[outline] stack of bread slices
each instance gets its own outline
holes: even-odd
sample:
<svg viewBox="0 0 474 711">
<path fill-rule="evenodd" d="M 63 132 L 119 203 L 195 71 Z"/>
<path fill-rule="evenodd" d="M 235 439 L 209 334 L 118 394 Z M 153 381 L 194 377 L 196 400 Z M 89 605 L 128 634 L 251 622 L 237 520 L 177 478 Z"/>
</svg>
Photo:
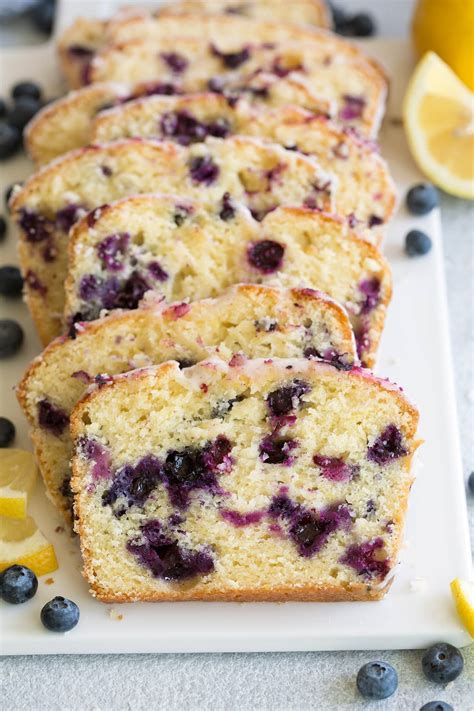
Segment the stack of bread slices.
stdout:
<svg viewBox="0 0 474 711">
<path fill-rule="evenodd" d="M 418 414 L 399 388 L 372 373 L 391 295 L 391 274 L 380 249 L 397 201 L 393 181 L 376 144 L 388 90 L 382 68 L 354 45 L 329 32 L 329 13 L 321 0 L 281 3 L 274 0 L 183 0 L 156 12 L 122 11 L 106 22 L 79 18 L 60 38 L 58 56 L 72 92 L 46 107 L 29 125 L 25 143 L 39 170 L 12 193 L 11 208 L 18 225 L 26 301 L 46 350 L 33 361 L 18 387 L 18 397 L 32 428 L 32 440 L 49 497 L 80 535 L 85 577 L 100 600 L 379 600 L 388 589 L 396 566 L 411 483 Z"/>
</svg>

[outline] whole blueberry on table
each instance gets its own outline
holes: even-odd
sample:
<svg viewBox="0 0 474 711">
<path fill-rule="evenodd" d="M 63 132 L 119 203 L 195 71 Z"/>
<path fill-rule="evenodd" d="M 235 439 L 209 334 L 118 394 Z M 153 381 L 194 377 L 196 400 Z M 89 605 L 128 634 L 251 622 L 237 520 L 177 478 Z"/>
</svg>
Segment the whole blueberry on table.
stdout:
<svg viewBox="0 0 474 711">
<path fill-rule="evenodd" d="M 347 22 L 348 17 L 345 11 L 341 8 L 335 5 L 331 4 L 330 7 L 335 32 L 341 32 L 344 28 Z"/>
<path fill-rule="evenodd" d="M 21 295 L 23 284 L 23 280 L 19 268 L 15 266 L 7 265 L 0 267 L 0 295 L 12 297 Z"/>
<path fill-rule="evenodd" d="M 412 214 L 419 215 L 424 215 L 429 213 L 432 209 L 438 205 L 439 201 L 439 197 L 437 189 L 431 184 L 427 183 L 425 184 L 419 184 L 411 188 L 408 192 L 406 198 L 406 204 L 408 209 Z"/>
<path fill-rule="evenodd" d="M 7 223 L 4 217 L 0 215 L 0 241 L 2 241 L 6 235 L 7 229 Z"/>
<path fill-rule="evenodd" d="M 15 435 L 15 427 L 13 423 L 8 419 L 0 416 L 0 448 L 4 448 L 9 446 L 13 442 Z"/>
<path fill-rule="evenodd" d="M 41 0 L 33 9 L 31 12 L 31 18 L 35 26 L 42 32 L 46 34 L 50 34 L 54 25 L 55 9 L 55 0 Z"/>
<path fill-rule="evenodd" d="M 77 605 L 72 601 L 61 596 L 57 596 L 47 603 L 41 610 L 41 620 L 45 628 L 51 631 L 58 632 L 67 632 L 76 626 L 79 620 L 80 613 Z"/>
<path fill-rule="evenodd" d="M 405 251 L 408 256 L 412 257 L 425 255 L 431 250 L 432 244 L 431 238 L 425 233 L 419 230 L 412 230 L 406 235 L 405 242 Z"/>
<path fill-rule="evenodd" d="M 390 664 L 378 661 L 368 663 L 361 667 L 357 675 L 357 687 L 362 696 L 369 699 L 378 700 L 390 697 L 396 691 L 398 684 L 398 678 L 396 670 Z"/>
<path fill-rule="evenodd" d="M 359 13 L 352 17 L 347 24 L 351 34 L 356 37 L 365 37 L 375 35 L 375 24 L 373 19 L 368 13 Z"/>
<path fill-rule="evenodd" d="M 19 148 L 21 143 L 21 134 L 18 128 L 3 120 L 0 123 L 0 160 L 11 157 Z"/>
<path fill-rule="evenodd" d="M 4 195 L 5 205 L 8 211 L 9 211 L 9 201 L 16 186 L 20 186 L 22 184 L 18 182 L 19 183 L 13 183 L 9 185 L 5 188 Z"/>
<path fill-rule="evenodd" d="M 14 565 L 4 570 L 0 577 L 0 591 L 2 599 L 11 604 L 21 604 L 32 598 L 36 593 L 38 586 L 38 581 L 36 576 L 33 571 L 24 566 L 18 565 Z"/>
<path fill-rule="evenodd" d="M 1 98 L 0 99 L 0 118 L 2 118 L 2 119 L 6 116 L 7 112 L 7 105 L 5 101 Z"/>
<path fill-rule="evenodd" d="M 20 96 L 16 101 L 8 114 L 8 123 L 19 130 L 22 131 L 26 125 L 34 116 L 38 112 L 41 107 L 41 102 L 29 96 Z"/>
<path fill-rule="evenodd" d="M 422 668 L 426 677 L 431 681 L 442 684 L 446 684 L 454 680 L 461 674 L 464 664 L 464 659 L 459 649 L 448 643 L 438 643 L 427 649 L 422 658 Z"/>
<path fill-rule="evenodd" d="M 468 480 L 468 487 L 471 494 L 474 494 L 474 471 L 470 473 Z"/>
<path fill-rule="evenodd" d="M 17 322 L 10 319 L 0 319 L 0 358 L 5 358 L 14 354 L 19 350 L 24 338 L 24 333 L 22 328 Z"/>
<path fill-rule="evenodd" d="M 420 711 L 454 711 L 453 707 L 449 704 L 443 701 L 432 701 L 425 704 L 421 707 Z"/>
<path fill-rule="evenodd" d="M 21 97 L 28 97 L 37 101 L 38 101 L 42 98 L 42 94 L 41 89 L 36 83 L 29 81 L 21 81 L 16 84 L 12 87 L 11 94 L 12 98 L 16 101 Z"/>
</svg>

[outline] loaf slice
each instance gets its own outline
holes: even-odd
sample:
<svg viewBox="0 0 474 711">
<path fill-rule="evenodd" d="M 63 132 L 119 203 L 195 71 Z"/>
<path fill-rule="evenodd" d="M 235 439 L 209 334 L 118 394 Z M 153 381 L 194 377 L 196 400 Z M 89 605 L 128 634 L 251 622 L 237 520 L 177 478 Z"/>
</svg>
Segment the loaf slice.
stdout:
<svg viewBox="0 0 474 711">
<path fill-rule="evenodd" d="M 326 42 L 310 41 L 289 41 L 256 45 L 243 44 L 230 54 L 205 39 L 184 39 L 171 37 L 164 39 L 137 39 L 104 48 L 90 63 L 86 83 L 109 81 L 175 83 L 181 92 L 213 90 L 231 96 L 242 84 L 251 86 L 253 91 L 266 92 L 268 81 L 287 76 L 297 77 L 322 99 L 329 113 L 345 125 L 354 127 L 364 134 L 372 137 L 377 134 L 384 112 L 387 89 L 386 79 L 368 61 L 343 54 L 331 54 Z"/>
<path fill-rule="evenodd" d="M 118 26 L 124 18 L 124 11 L 129 18 L 131 13 L 140 19 L 149 18 L 149 13 L 130 9 L 122 10 L 110 21 L 87 18 L 79 18 L 67 28 L 59 38 L 58 48 L 61 67 L 70 87 L 77 88 L 83 83 L 83 78 L 90 60 L 94 55 L 110 42 L 110 26 Z M 240 41 L 244 42 L 253 36 L 249 31 L 249 24 L 254 26 L 256 20 L 260 25 L 262 19 L 268 19 L 268 14 L 272 12 L 274 20 L 278 20 L 281 13 L 285 16 L 279 30 L 274 29 L 273 34 L 278 33 L 278 39 L 294 39 L 299 36 L 291 28 L 289 13 L 294 17 L 296 3 L 282 5 L 281 10 L 278 4 L 266 2 L 245 3 L 245 13 L 248 17 L 242 17 L 236 28 L 240 33 Z M 207 15 L 207 7 L 202 3 L 197 4 L 193 2 L 193 11 L 186 19 L 186 36 L 193 38 L 217 33 L 212 24 L 207 32 L 207 25 L 195 27 L 195 18 L 200 10 Z M 322 20 L 317 24 L 322 27 L 330 27 L 328 15 L 322 3 L 308 1 L 302 9 L 302 3 L 298 3 L 305 15 L 304 23 L 310 24 L 309 12 L 319 4 L 322 11 L 318 13 Z M 183 22 L 179 28 L 175 17 L 170 17 L 167 21 L 162 36 L 182 36 L 184 31 Z M 174 8 L 179 9 L 174 3 L 173 7 L 162 7 L 161 14 L 171 14 Z M 272 30 L 264 28 L 269 24 L 264 22 L 260 33 L 268 33 Z M 133 28 L 135 38 L 139 36 Z M 250 24 L 249 12 L 253 20 Z M 194 23 L 190 25 L 190 16 Z M 239 19 L 234 14 L 234 19 Z"/>
<path fill-rule="evenodd" d="M 172 359 L 178 360 L 182 367 L 187 367 L 214 354 L 227 360 L 235 353 L 245 353 L 248 357 L 302 356 L 306 353 L 318 353 L 329 359 L 337 358 L 342 368 L 358 363 L 352 330 L 344 309 L 324 294 L 308 289 L 279 289 L 274 287 L 239 284 L 217 298 L 194 302 L 185 306 L 148 300 L 136 311 L 116 312 L 98 321 L 80 324 L 70 337 L 58 338 L 30 365 L 17 390 L 18 398 L 31 427 L 35 453 L 49 496 L 67 520 L 71 520 L 70 460 L 72 448 L 68 423 L 72 409 L 91 383 L 100 382 L 110 375 Z"/>
<path fill-rule="evenodd" d="M 66 271 L 68 231 L 74 222 L 86 212 L 124 196 L 151 191 L 171 191 L 184 197 L 198 197 L 202 202 L 215 206 L 228 191 L 235 199 L 244 201 L 258 219 L 279 204 L 303 204 L 306 200 L 322 209 L 333 209 L 333 183 L 330 176 L 319 168 L 314 159 L 251 138 L 233 137 L 223 140 L 210 138 L 204 143 L 188 147 L 137 139 L 84 148 L 67 154 L 36 173 L 13 195 L 11 206 L 14 218 L 21 229 L 19 250 L 21 267 L 25 278 L 26 298 L 41 339 L 45 344 L 61 333 Z M 99 214 L 98 210 L 90 217 L 91 223 Z"/>
<path fill-rule="evenodd" d="M 223 289 L 234 283 L 280 283 L 286 286 L 305 286 L 321 290 L 345 306 L 353 323 L 360 359 L 368 367 L 373 367 L 391 293 L 391 277 L 388 265 L 376 247 L 350 232 L 341 220 L 306 208 L 278 208 L 268 214 L 260 224 L 250 219 L 247 209 L 235 202 L 231 194 L 209 211 L 197 203 L 184 202 L 181 198 L 145 195 L 128 198 L 103 208 L 92 226 L 87 216 L 72 229 L 69 248 L 69 268 L 66 283 L 65 321 L 68 325 L 97 318 L 104 309 L 135 308 L 148 290 L 153 290 L 167 301 L 192 300 L 218 295 Z"/>
<path fill-rule="evenodd" d="M 234 106 L 230 106 L 224 97 L 214 94 L 198 94 L 185 96 L 154 96 L 133 101 L 99 113 L 93 121 L 91 136 L 92 142 L 104 142 L 135 136 L 173 140 L 183 145 L 201 141 L 215 125 L 226 125 L 230 134 L 255 135 L 315 157 L 323 168 L 333 173 L 339 179 L 336 197 L 336 213 L 346 217 L 351 227 L 376 240 L 380 239 L 393 213 L 396 202 L 396 190 L 387 166 L 375 145 L 344 129 L 323 117 L 316 117 L 301 109 L 286 106 L 271 110 L 258 109 L 241 100 Z"/>
<path fill-rule="evenodd" d="M 24 133 L 25 146 L 33 161 L 39 166 L 45 164 L 70 150 L 82 147 L 92 142 L 91 131 L 91 123 L 98 113 L 104 109 L 131 101 L 143 96 L 180 94 L 181 89 L 176 82 L 164 82 L 147 82 L 130 87 L 116 82 L 98 82 L 74 91 L 44 107 L 28 125 Z M 232 87 L 232 96 L 226 98 L 222 95 L 211 98 L 212 94 L 206 94 L 210 102 L 218 102 L 227 106 L 230 112 L 231 107 L 243 102 L 263 109 L 293 105 L 300 107 L 316 115 L 327 114 L 330 110 L 330 106 L 313 92 L 308 86 L 297 77 L 290 76 L 283 78 L 272 76 L 250 78 Z M 192 89 L 190 83 L 187 88 Z"/>
<path fill-rule="evenodd" d="M 181 371 L 175 361 L 117 376 L 84 398 L 72 413 L 71 430 L 75 448 L 72 485 L 85 574 L 93 594 L 103 601 L 217 600 L 230 601 L 288 600 L 328 601 L 381 599 L 388 589 L 400 548 L 411 480 L 410 465 L 416 446 L 417 412 L 396 387 L 358 368 L 345 373 L 320 362 L 295 359 L 248 360 L 234 357 L 227 363 L 211 360 Z"/>
</svg>

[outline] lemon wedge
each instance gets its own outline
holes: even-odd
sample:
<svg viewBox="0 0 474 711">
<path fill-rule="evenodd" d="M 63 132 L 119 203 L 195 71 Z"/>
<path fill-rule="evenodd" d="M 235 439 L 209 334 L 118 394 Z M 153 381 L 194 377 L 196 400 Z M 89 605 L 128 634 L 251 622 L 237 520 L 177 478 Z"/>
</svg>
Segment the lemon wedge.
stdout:
<svg viewBox="0 0 474 711">
<path fill-rule="evenodd" d="M 469 633 L 474 638 L 474 583 L 457 578 L 451 582 L 451 589 L 458 614 Z"/>
<path fill-rule="evenodd" d="M 33 518 L 15 519 L 0 516 L 0 572 L 14 564 L 19 564 L 28 567 L 38 576 L 53 572 L 58 566 L 54 548 L 48 541 L 38 528 Z"/>
<path fill-rule="evenodd" d="M 474 200 L 474 94 L 461 82 L 450 68 L 434 53 L 428 52 L 419 63 L 409 83 L 403 105 L 403 114 L 406 133 L 412 154 L 422 172 L 435 184 L 450 194 Z"/>
<path fill-rule="evenodd" d="M 33 455 L 27 451 L 19 449 L 0 449 L 0 515 L 22 519 L 26 517 L 27 511 L 28 497 L 36 480 L 37 468 Z"/>
</svg>

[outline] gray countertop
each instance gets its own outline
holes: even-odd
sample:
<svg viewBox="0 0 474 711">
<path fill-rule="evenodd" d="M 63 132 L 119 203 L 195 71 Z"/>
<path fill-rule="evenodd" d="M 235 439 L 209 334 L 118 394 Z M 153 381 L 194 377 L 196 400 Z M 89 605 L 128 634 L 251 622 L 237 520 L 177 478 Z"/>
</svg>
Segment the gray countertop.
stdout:
<svg viewBox="0 0 474 711">
<path fill-rule="evenodd" d="M 1 676 L 3 708 L 13 711 L 107 711 L 162 709 L 169 711 L 200 710 L 299 711 L 305 709 L 340 710 L 374 708 L 378 711 L 393 710 L 415 711 L 430 700 L 446 700 L 458 711 L 474 711 L 474 644 L 464 650 L 465 670 L 462 676 L 445 689 L 426 681 L 421 671 L 421 651 L 403 651 L 261 654 L 74 656 L 11 657 L 3 659 Z M 473 443 L 474 421 L 474 289 L 473 285 L 474 239 L 474 204 L 442 195 L 442 214 L 445 257 L 459 421 L 464 468 L 466 476 L 474 469 Z M 396 667 L 399 677 L 399 686 L 396 696 L 384 702 L 364 702 L 355 690 L 355 675 L 362 664 L 373 659 L 383 659 Z M 402 36 L 407 30 L 413 0 L 339 0 L 339 5 L 371 10 L 377 15 L 381 33 Z M 471 530 L 474 530 L 474 497 L 470 496 L 469 507 Z M 12 44 L 14 39 L 10 28 L 7 43 Z M 437 522 L 433 522 L 434 545 Z"/>
</svg>

